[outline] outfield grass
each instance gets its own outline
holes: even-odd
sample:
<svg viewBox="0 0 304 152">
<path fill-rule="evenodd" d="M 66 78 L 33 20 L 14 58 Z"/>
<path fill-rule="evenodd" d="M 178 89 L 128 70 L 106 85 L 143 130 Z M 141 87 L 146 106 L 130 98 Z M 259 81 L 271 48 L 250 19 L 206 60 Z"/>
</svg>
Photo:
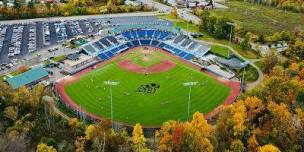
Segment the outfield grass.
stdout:
<svg viewBox="0 0 304 152">
<path fill-rule="evenodd" d="M 230 1 L 226 5 L 230 8 L 226 9 L 216 9 L 211 11 L 211 15 L 226 17 L 231 19 L 235 21 L 239 25 L 243 27 L 247 31 L 253 32 L 257 34 L 271 34 L 275 32 L 279 32 L 285 30 L 293 31 L 296 26 L 304 30 L 304 13 L 294 13 L 289 11 L 285 11 L 280 9 L 276 9 L 275 7 L 269 7 L 252 3 L 243 2 L 239 1 Z"/>
<path fill-rule="evenodd" d="M 187 119 L 187 110 L 188 94 L 189 88 L 183 86 L 183 83 L 189 81 L 196 81 L 200 83 L 192 88 L 191 105 L 191 115 L 197 111 L 204 113 L 211 112 L 214 108 L 223 103 L 230 93 L 230 88 L 220 83 L 214 79 L 199 71 L 190 67 L 186 66 L 182 63 L 169 57 L 162 53 L 158 52 L 159 53 L 153 53 L 156 57 L 149 61 L 154 62 L 160 57 L 170 58 L 172 61 L 176 62 L 176 66 L 172 69 L 165 72 L 147 75 L 134 73 L 124 70 L 117 66 L 117 62 L 123 59 L 130 59 L 134 61 L 138 60 L 139 62 L 141 56 L 127 55 L 108 64 L 101 68 L 95 70 L 81 77 L 79 81 L 69 84 L 65 88 L 65 90 L 70 97 L 81 107 L 87 111 L 99 116 L 107 118 L 110 118 L 110 110 L 109 87 L 104 85 L 103 81 L 110 80 L 120 81 L 119 85 L 113 87 L 113 98 L 114 120 L 130 124 L 140 123 L 146 126 L 157 126 L 168 120 L 178 120 L 183 121 Z M 141 86 L 150 83 L 155 83 L 161 86 L 154 94 L 145 94 L 135 91 Z"/>
</svg>

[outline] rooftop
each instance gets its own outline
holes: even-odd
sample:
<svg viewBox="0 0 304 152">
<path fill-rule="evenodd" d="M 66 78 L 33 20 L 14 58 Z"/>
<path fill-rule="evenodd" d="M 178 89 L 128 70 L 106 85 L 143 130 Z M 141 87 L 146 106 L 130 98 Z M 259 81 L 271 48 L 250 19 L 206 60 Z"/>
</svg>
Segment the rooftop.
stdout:
<svg viewBox="0 0 304 152">
<path fill-rule="evenodd" d="M 11 78 L 7 79 L 6 81 L 11 85 L 13 89 L 16 89 L 22 86 L 29 84 L 38 80 L 44 77 L 48 76 L 48 72 L 43 68 L 35 68 L 28 71 Z"/>
</svg>

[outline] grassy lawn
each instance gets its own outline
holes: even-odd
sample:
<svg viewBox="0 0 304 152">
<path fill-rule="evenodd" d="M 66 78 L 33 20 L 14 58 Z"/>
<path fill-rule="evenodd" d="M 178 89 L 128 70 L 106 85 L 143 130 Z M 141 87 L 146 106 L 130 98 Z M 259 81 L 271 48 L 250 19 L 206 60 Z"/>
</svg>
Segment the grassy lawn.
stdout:
<svg viewBox="0 0 304 152">
<path fill-rule="evenodd" d="M 1 75 L 0 77 L 0 81 L 4 81 L 4 79 L 6 76 L 5 75 Z"/>
<path fill-rule="evenodd" d="M 228 58 L 230 54 L 230 50 L 228 48 L 217 45 L 212 45 L 211 48 L 211 52 L 215 54 L 223 57 Z"/>
<path fill-rule="evenodd" d="M 246 81 L 247 82 L 253 82 L 257 80 L 258 78 L 258 73 L 256 69 L 254 67 L 250 66 L 246 69 L 246 75 L 245 73 Z"/>
<path fill-rule="evenodd" d="M 146 75 L 134 73 L 124 70 L 117 66 L 117 62 L 121 61 L 122 58 L 117 59 L 113 62 L 101 68 L 95 70 L 81 77 L 79 81 L 69 84 L 65 87 L 65 91 L 76 103 L 87 111 L 106 118 L 110 118 L 110 111 L 109 88 L 103 82 L 110 79 L 111 80 L 120 81 L 119 85 L 113 87 L 113 100 L 114 120 L 130 124 L 140 123 L 145 126 L 155 125 L 159 125 L 168 120 L 176 120 L 185 121 L 187 118 L 187 105 L 189 88 L 183 86 L 183 83 L 189 81 L 196 81 L 200 83 L 192 88 L 191 103 L 191 111 L 190 115 L 197 111 L 204 113 L 210 112 L 224 101 L 230 93 L 230 88 L 220 83 L 214 79 L 199 71 L 183 64 L 159 52 L 154 51 L 152 55 L 160 56 L 160 55 L 170 59 L 176 63 L 175 67 L 165 72 Z M 144 93 L 136 91 L 143 85 L 145 85 L 154 83 L 160 86 L 155 93 Z M 128 58 L 127 54 L 124 59 Z M 138 58 L 142 58 L 141 56 L 137 56 Z"/>
<path fill-rule="evenodd" d="M 56 62 L 60 62 L 64 60 L 66 57 L 65 55 L 59 55 L 61 56 L 57 56 L 52 59 L 52 60 Z"/>
<path fill-rule="evenodd" d="M 162 15 L 158 16 L 158 18 L 168 20 L 172 22 L 173 22 L 174 26 L 174 27 L 179 28 L 185 30 L 189 32 L 199 32 L 199 30 L 198 26 L 192 23 L 190 23 L 180 18 L 177 18 L 170 14 L 165 14 L 167 15 Z"/>
<path fill-rule="evenodd" d="M 217 16 L 221 16 L 229 18 L 235 21 L 239 25 L 243 27 L 246 31 L 250 31 L 259 34 L 270 34 L 275 32 L 279 32 L 283 30 L 292 30 L 296 27 L 301 27 L 304 31 L 304 13 L 295 13 L 278 9 L 274 7 L 269 7 L 255 4 L 251 3 L 236 1 L 230 1 L 226 5 L 230 8 L 226 9 L 216 9 L 211 11 L 211 14 Z"/>
<path fill-rule="evenodd" d="M 14 71 L 10 73 L 9 74 L 13 76 L 16 76 L 20 74 L 21 73 L 17 70 L 15 71 Z M 1 75 L 0 77 L 0 81 L 4 81 L 4 79 L 6 76 L 5 75 Z"/>
</svg>

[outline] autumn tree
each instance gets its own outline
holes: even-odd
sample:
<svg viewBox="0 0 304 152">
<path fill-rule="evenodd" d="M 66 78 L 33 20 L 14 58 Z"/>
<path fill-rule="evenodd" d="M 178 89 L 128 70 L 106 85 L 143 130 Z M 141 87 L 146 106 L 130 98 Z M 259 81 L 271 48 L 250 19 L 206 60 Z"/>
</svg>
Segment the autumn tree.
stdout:
<svg viewBox="0 0 304 152">
<path fill-rule="evenodd" d="M 178 12 L 176 7 L 173 7 L 172 11 L 171 9 L 171 15 L 175 17 L 177 20 L 178 16 Z"/>
<path fill-rule="evenodd" d="M 276 146 L 269 144 L 267 145 L 265 145 L 259 148 L 259 152 L 280 152 L 280 151 Z"/>
<path fill-rule="evenodd" d="M 276 53 L 272 51 L 268 51 L 262 59 L 261 61 L 263 69 L 263 73 L 264 72 L 267 74 L 269 74 L 276 65 L 279 64 L 279 58 Z"/>
<path fill-rule="evenodd" d="M 75 147 L 75 152 L 85 152 L 85 148 L 86 138 L 81 136 L 80 136 L 78 137 L 77 137 L 74 143 Z"/>
<path fill-rule="evenodd" d="M 146 140 L 143 134 L 143 130 L 140 124 L 138 123 L 134 126 L 132 134 L 132 145 L 133 151 L 139 152 L 145 149 L 146 149 Z"/>
<path fill-rule="evenodd" d="M 20 66 L 22 67 L 18 67 L 20 68 L 18 69 L 20 73 L 23 73 L 29 70 L 30 69 L 26 66 Z"/>
<path fill-rule="evenodd" d="M 9 118 L 10 119 L 15 121 L 17 119 L 18 115 L 18 107 L 14 106 L 9 106 L 7 107 L 6 107 L 4 111 L 5 117 Z"/>
<path fill-rule="evenodd" d="M 191 122 L 181 122 L 171 121 L 164 123 L 160 130 L 160 131 L 157 132 L 156 136 L 159 140 L 158 145 L 159 150 L 162 151 L 174 151 L 178 152 L 178 151 L 209 152 L 213 151 L 214 149 L 212 142 L 213 140 L 213 130 L 212 126 L 208 124 L 203 115 L 202 113 L 196 112 L 193 116 Z"/>
<path fill-rule="evenodd" d="M 43 143 L 39 144 L 37 146 L 36 152 L 57 152 L 57 151 L 53 146 L 49 146 Z"/>
</svg>

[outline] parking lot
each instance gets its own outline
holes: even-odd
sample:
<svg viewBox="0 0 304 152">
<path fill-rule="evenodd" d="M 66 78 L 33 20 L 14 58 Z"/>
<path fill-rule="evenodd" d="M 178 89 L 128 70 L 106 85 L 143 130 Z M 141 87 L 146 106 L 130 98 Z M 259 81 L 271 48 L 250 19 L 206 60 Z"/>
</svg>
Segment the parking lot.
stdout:
<svg viewBox="0 0 304 152">
<path fill-rule="evenodd" d="M 0 73 L 15 66 L 27 57 L 33 54 L 39 54 L 41 50 L 63 43 L 70 39 L 75 38 L 79 36 L 85 36 L 92 35 L 97 33 L 101 30 L 105 28 L 113 27 L 122 25 L 133 24 L 154 24 L 169 25 L 170 23 L 166 21 L 160 20 L 152 16 L 139 16 L 135 17 L 123 17 L 95 18 L 75 20 L 39 21 L 35 22 L 20 24 L 0 25 Z M 49 54 L 45 54 L 47 58 L 55 53 L 53 52 Z"/>
</svg>

